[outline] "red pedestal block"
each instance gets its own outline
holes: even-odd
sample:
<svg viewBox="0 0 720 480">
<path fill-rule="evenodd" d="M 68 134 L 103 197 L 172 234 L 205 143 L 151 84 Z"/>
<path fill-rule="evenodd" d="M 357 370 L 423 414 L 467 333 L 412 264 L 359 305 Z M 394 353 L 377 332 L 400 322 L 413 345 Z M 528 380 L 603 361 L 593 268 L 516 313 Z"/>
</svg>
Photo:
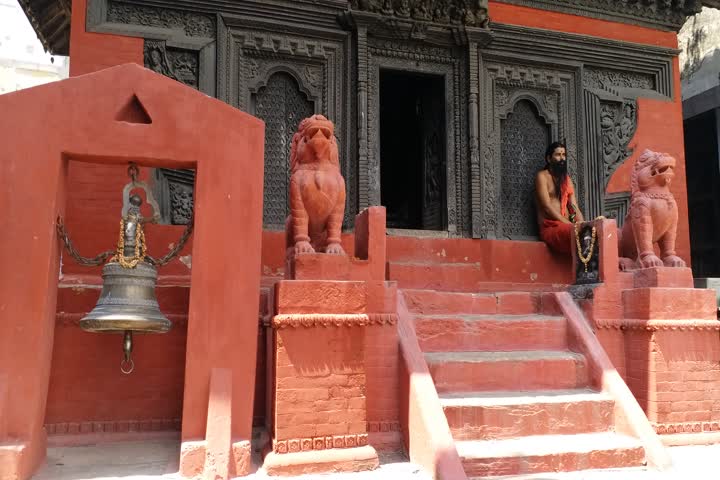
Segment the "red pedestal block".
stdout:
<svg viewBox="0 0 720 480">
<path fill-rule="evenodd" d="M 271 423 L 271 451 L 266 455 L 263 467 L 267 473 L 285 475 L 334 471 L 356 471 L 373 469 L 378 466 L 378 455 L 368 436 L 369 425 L 376 431 L 393 432 L 399 438 L 397 396 L 388 379 L 396 377 L 398 350 L 396 324 L 397 289 L 394 283 L 384 281 L 385 247 L 385 212 L 383 207 L 372 207 L 358 215 L 355 242 L 355 256 L 320 254 L 302 254 L 288 258 L 287 280 L 277 282 L 274 292 L 274 315 L 271 321 L 272 334 Z M 378 443 L 388 438 L 379 436 Z"/>
</svg>

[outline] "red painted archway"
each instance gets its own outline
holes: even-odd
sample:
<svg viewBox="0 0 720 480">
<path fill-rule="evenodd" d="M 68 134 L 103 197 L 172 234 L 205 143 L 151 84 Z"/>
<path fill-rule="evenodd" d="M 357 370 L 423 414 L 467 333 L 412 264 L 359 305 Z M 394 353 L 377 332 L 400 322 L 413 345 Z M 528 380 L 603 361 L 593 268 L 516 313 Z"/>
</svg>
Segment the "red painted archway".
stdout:
<svg viewBox="0 0 720 480">
<path fill-rule="evenodd" d="M 220 368 L 233 387 L 231 442 L 250 440 L 253 398 L 255 370 L 262 220 L 264 122 L 183 85 L 132 63 L 55 83 L 0 96 L 0 205 L 3 220 L 0 238 L 0 356 L 0 478 L 28 478 L 45 456 L 45 435 L 43 427 L 53 347 L 60 245 L 55 229 L 55 217 L 65 212 L 67 161 L 118 164 L 134 162 L 144 166 L 197 169 L 195 196 L 196 211 L 188 327 L 182 431 L 183 442 L 205 439 L 211 371 Z"/>
</svg>

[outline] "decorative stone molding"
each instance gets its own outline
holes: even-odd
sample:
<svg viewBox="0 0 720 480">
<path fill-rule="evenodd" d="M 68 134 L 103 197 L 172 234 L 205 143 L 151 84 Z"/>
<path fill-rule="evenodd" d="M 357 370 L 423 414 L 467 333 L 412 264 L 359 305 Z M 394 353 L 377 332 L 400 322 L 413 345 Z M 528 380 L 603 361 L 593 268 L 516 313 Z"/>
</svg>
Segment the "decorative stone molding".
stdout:
<svg viewBox="0 0 720 480">
<path fill-rule="evenodd" d="M 281 440 L 273 440 L 273 452 L 280 454 L 302 452 L 316 450 L 339 449 L 360 447 L 368 445 L 368 434 L 338 435 L 297 439 Z"/>
<path fill-rule="evenodd" d="M 266 132 L 266 155 L 264 201 L 265 227 L 283 229 L 288 212 L 289 154 L 290 140 L 301 119 L 316 113 L 322 113 L 336 125 L 335 133 L 340 147 L 341 172 L 347 183 L 347 195 L 344 224 L 351 224 L 357 208 L 355 190 L 357 174 L 354 157 L 350 154 L 348 121 L 349 101 L 343 94 L 348 65 L 346 48 L 350 35 L 341 31 L 317 31 L 310 26 L 285 25 L 281 28 L 278 23 L 242 16 L 222 14 L 218 24 L 218 98 L 236 107 L 262 118 L 268 125 Z M 279 136 L 275 130 L 286 132 Z"/>
<path fill-rule="evenodd" d="M 293 328 L 306 327 L 304 328 L 321 327 L 352 327 L 381 325 L 395 325 L 397 321 L 397 314 L 373 313 L 371 314 L 283 314 L 274 316 L 272 320 L 272 327 L 276 329 Z"/>
<path fill-rule="evenodd" d="M 612 0 L 498 0 L 499 2 L 544 9 L 588 17 L 597 18 L 677 31 L 684 23 L 686 16 L 700 12 L 703 2 L 699 0 L 683 0 L 679 1 L 663 0 Z"/>
<path fill-rule="evenodd" d="M 668 331 L 686 332 L 697 331 L 720 331 L 720 321 L 714 320 L 652 320 L 630 319 L 614 319 L 612 320 L 603 319 L 599 320 L 595 320 L 595 326 L 600 329 L 611 329 L 631 331 L 645 331 L 649 332 Z"/>
<path fill-rule="evenodd" d="M 379 432 L 383 433 L 388 432 L 401 432 L 401 426 L 399 422 L 395 421 L 368 421 L 367 424 L 367 431 L 371 433 L 375 433 Z"/>
<path fill-rule="evenodd" d="M 401 0 L 395 3 L 391 0 L 349 0 L 350 9 L 364 11 L 404 19 L 411 19 L 424 22 L 432 22 L 442 24 L 453 24 L 474 27 L 487 28 L 490 20 L 488 14 L 488 0 L 471 1 L 461 0 Z"/>
<path fill-rule="evenodd" d="M 715 432 L 720 432 L 720 422 L 690 422 L 688 423 L 653 423 L 651 424 L 657 434 L 663 435 L 668 434 L 696 433 Z"/>
<path fill-rule="evenodd" d="M 126 420 L 85 422 L 65 422 L 61 423 L 45 424 L 45 429 L 48 435 L 73 435 L 95 433 L 115 433 L 138 432 L 175 431 L 180 431 L 181 425 L 181 419 Z"/>
</svg>

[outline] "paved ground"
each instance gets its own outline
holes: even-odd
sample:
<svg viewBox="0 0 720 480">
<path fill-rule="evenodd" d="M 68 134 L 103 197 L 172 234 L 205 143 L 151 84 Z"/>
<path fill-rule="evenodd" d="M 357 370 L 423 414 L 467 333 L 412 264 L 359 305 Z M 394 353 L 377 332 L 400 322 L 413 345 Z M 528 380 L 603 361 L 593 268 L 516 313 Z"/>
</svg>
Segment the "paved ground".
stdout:
<svg viewBox="0 0 720 480">
<path fill-rule="evenodd" d="M 61 447 L 49 447 L 46 465 L 32 480 L 175 480 L 181 478 L 177 475 L 178 443 L 177 439 L 156 439 L 139 442 L 133 441 L 85 446 Z M 715 480 L 720 478 L 720 445 L 697 447 L 674 447 L 670 449 L 674 464 L 673 471 L 661 473 L 636 469 L 565 474 L 545 474 L 512 478 L 515 480 Z M 381 459 L 381 466 L 377 471 L 352 474 L 309 475 L 294 478 L 301 480 L 429 480 L 430 477 L 400 455 L 383 455 Z M 257 480 L 269 477 L 261 472 L 248 477 Z"/>
</svg>

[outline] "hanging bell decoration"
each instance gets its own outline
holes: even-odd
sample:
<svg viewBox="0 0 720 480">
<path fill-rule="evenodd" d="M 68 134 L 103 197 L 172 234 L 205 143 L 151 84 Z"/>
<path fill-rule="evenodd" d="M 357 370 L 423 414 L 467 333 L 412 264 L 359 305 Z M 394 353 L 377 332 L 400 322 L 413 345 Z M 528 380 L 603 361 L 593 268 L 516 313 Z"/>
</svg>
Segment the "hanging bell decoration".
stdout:
<svg viewBox="0 0 720 480">
<path fill-rule="evenodd" d="M 170 261 L 184 245 L 192 230 L 192 221 L 188 226 L 183 237 L 175 248 L 162 259 L 156 260 L 148 255 L 143 227 L 144 223 L 155 222 L 159 219 L 159 209 L 150 190 L 145 183 L 137 180 L 138 167 L 131 164 L 129 171 L 132 181 L 126 185 L 123 191 L 123 206 L 118 243 L 113 256 L 103 267 L 102 272 L 103 285 L 99 299 L 94 309 L 80 320 L 80 327 L 87 332 L 112 333 L 124 334 L 123 345 L 124 354 L 120 370 L 127 375 L 133 371 L 134 365 L 131 355 L 133 344 L 133 332 L 142 333 L 166 333 L 173 325 L 160 310 L 155 293 L 157 278 L 157 270 L 155 265 L 162 265 Z M 81 257 L 72 246 L 62 224 L 62 220 L 58 218 L 58 228 L 70 253 L 83 265 L 99 265 L 113 253 L 107 252 L 92 259 Z M 133 189 L 144 189 L 149 205 L 154 209 L 153 218 L 145 219 L 141 213 L 142 198 L 138 195 L 129 195 Z"/>
</svg>

